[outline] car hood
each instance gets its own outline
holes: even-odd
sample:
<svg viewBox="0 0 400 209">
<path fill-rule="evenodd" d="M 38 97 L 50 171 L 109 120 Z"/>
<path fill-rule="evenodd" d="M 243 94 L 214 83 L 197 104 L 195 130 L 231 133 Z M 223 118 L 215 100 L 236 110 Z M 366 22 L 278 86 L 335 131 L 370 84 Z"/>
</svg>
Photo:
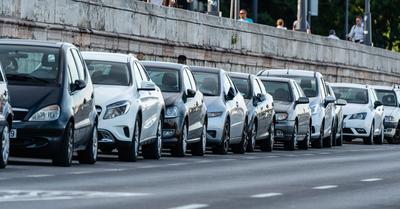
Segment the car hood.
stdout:
<svg viewBox="0 0 400 209">
<path fill-rule="evenodd" d="M 346 115 L 358 113 L 365 112 L 369 112 L 368 104 L 356 104 L 348 103 L 341 109 L 343 110 L 343 114 Z"/>
<path fill-rule="evenodd" d="M 293 103 L 291 102 L 275 101 L 274 102 L 274 108 L 275 112 L 288 112 L 291 107 Z"/>
<path fill-rule="evenodd" d="M 176 104 L 177 101 L 182 98 L 182 93 L 178 92 L 162 92 L 163 97 L 165 104 L 165 106 L 170 106 Z"/>
<path fill-rule="evenodd" d="M 205 96 L 204 99 L 204 103 L 205 103 L 207 107 L 207 111 L 210 112 L 219 112 L 224 111 L 225 107 L 225 106 L 220 96 Z"/>
<path fill-rule="evenodd" d="M 384 106 L 384 114 L 385 116 L 389 116 L 400 117 L 400 112 L 398 107 L 386 106 Z"/>
<path fill-rule="evenodd" d="M 60 100 L 60 96 L 62 91 L 62 88 L 58 86 L 37 86 L 15 85 L 8 85 L 9 94 L 10 96 L 10 100 L 12 107 L 17 108 L 24 108 L 29 110 L 41 108 L 47 106 L 47 105 L 58 104 Z"/>
<path fill-rule="evenodd" d="M 126 100 L 130 100 L 129 95 L 132 95 L 131 91 L 132 87 L 128 86 L 124 86 L 104 85 L 94 85 L 95 103 L 97 105 L 106 106 L 119 101 Z"/>
</svg>

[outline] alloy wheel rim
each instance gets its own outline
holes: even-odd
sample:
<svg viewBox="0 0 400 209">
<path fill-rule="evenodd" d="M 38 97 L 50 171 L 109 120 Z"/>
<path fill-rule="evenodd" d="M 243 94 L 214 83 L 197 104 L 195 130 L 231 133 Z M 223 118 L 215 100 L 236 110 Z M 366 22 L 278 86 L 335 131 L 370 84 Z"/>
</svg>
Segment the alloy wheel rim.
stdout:
<svg viewBox="0 0 400 209">
<path fill-rule="evenodd" d="M 269 144 L 271 144 L 271 148 L 273 148 L 274 144 L 275 130 L 274 124 L 272 124 L 271 127 L 270 135 L 270 139 L 271 143 Z"/>
<path fill-rule="evenodd" d="M 71 127 L 69 131 L 68 147 L 68 159 L 70 163 L 72 161 L 73 149 L 73 131 Z"/>
<path fill-rule="evenodd" d="M 10 141 L 9 136 L 9 131 L 7 126 L 6 126 L 3 131 L 2 144 L 2 155 L 4 163 L 5 165 L 8 161 L 9 153 L 9 145 Z"/>
<path fill-rule="evenodd" d="M 203 126 L 202 142 L 202 148 L 203 154 L 206 150 L 206 133 L 207 135 L 206 125 Z"/>
<path fill-rule="evenodd" d="M 162 149 L 162 137 L 161 132 L 162 134 L 162 129 L 161 122 L 159 122 L 158 125 L 157 130 L 158 128 L 157 133 L 157 137 L 158 145 L 157 143 L 158 154 L 161 155 Z M 161 119 L 160 121 L 162 121 Z"/>
<path fill-rule="evenodd" d="M 98 131 L 96 125 L 93 132 L 92 140 L 93 140 L 92 148 L 93 150 L 93 155 L 94 159 L 97 159 L 98 149 L 98 134 L 97 136 Z"/>
<path fill-rule="evenodd" d="M 256 131 L 256 127 L 253 125 L 251 133 L 251 145 L 253 149 L 254 149 L 256 141 L 256 133 L 257 135 Z"/>
<path fill-rule="evenodd" d="M 228 152 L 229 146 L 229 140 L 230 136 L 229 129 L 229 124 L 226 124 L 225 130 L 224 145 L 224 151 L 227 152 Z"/>
<path fill-rule="evenodd" d="M 135 124 L 134 142 L 135 156 L 136 157 L 138 156 L 139 148 L 139 125 L 137 121 Z"/>
<path fill-rule="evenodd" d="M 181 146 L 182 144 L 182 149 L 183 153 L 186 153 L 187 149 L 187 125 L 185 124 L 182 131 L 183 131 L 182 136 L 182 142 Z"/>
</svg>

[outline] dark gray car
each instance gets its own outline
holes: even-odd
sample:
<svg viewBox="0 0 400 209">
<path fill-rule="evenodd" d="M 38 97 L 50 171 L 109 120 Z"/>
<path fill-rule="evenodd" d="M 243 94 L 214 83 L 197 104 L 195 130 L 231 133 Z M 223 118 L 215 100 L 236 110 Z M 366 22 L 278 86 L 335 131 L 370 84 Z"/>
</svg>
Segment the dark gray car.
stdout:
<svg viewBox="0 0 400 209">
<path fill-rule="evenodd" d="M 247 151 L 254 152 L 256 144 L 260 145 L 261 151 L 272 151 L 274 143 L 274 117 L 275 113 L 273 107 L 273 99 L 271 95 L 267 93 L 261 81 L 254 75 L 243 73 L 229 73 L 232 80 L 244 98 L 247 106 L 248 112 L 248 136 Z"/>
<path fill-rule="evenodd" d="M 294 80 L 285 78 L 261 77 L 260 78 L 265 87 L 267 92 L 273 96 L 275 113 L 275 141 L 279 141 L 284 142 L 284 146 L 286 150 L 295 150 L 296 143 L 300 149 L 308 149 L 311 135 L 311 123 L 312 125 L 311 111 L 309 105 L 309 100 L 300 87 Z"/>
</svg>

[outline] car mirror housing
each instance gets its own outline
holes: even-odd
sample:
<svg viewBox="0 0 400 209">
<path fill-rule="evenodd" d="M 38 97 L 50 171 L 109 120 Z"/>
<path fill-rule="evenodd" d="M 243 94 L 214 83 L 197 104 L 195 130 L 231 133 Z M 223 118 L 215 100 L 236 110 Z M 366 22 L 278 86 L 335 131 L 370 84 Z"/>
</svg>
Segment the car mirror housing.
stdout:
<svg viewBox="0 0 400 209">
<path fill-rule="evenodd" d="M 337 99 L 336 104 L 338 106 L 343 106 L 347 105 L 347 101 L 342 99 Z"/>
<path fill-rule="evenodd" d="M 255 106 L 259 105 L 257 104 L 266 100 L 266 96 L 264 94 L 258 93 L 257 95 L 253 97 L 253 105 Z"/>
<path fill-rule="evenodd" d="M 309 98 L 307 97 L 300 97 L 296 102 L 296 104 L 309 104 Z"/>
<path fill-rule="evenodd" d="M 383 105 L 381 101 L 376 101 L 375 100 L 374 105 L 375 110 L 376 108 Z"/>
<path fill-rule="evenodd" d="M 333 97 L 333 96 L 329 96 L 325 98 L 324 104 L 325 108 L 327 105 L 331 103 L 335 103 L 336 102 L 336 98 Z"/>
<path fill-rule="evenodd" d="M 195 97 L 196 93 L 196 91 L 192 89 L 187 89 L 187 90 L 186 94 L 188 98 Z"/>
<path fill-rule="evenodd" d="M 142 81 L 140 88 L 137 89 L 140 91 L 151 91 L 156 90 L 156 85 L 151 81 Z"/>
<path fill-rule="evenodd" d="M 75 91 L 83 89 L 87 86 L 86 82 L 83 80 L 76 80 L 72 85 L 71 83 L 71 88 L 70 86 L 72 92 Z"/>
</svg>

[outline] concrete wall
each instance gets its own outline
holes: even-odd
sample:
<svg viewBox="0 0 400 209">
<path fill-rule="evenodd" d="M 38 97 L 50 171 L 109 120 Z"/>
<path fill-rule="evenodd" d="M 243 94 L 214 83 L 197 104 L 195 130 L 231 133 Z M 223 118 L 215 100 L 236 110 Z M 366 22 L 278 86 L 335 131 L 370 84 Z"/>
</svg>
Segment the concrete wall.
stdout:
<svg viewBox="0 0 400 209">
<path fill-rule="evenodd" d="M 94 50 L 141 54 L 147 59 L 154 60 L 175 61 L 178 56 L 182 54 L 188 57 L 190 64 L 222 67 L 227 70 L 255 73 L 265 68 L 290 68 L 316 70 L 324 74 L 332 82 L 390 83 L 398 83 L 400 76 L 400 54 L 384 50 L 343 41 L 330 40 L 324 37 L 289 31 L 280 30 L 267 26 L 255 24 L 249 24 L 231 20 L 178 9 L 161 7 L 132 0 L 0 0 L 0 37 L 52 40 L 72 42 L 85 50 Z"/>
</svg>

